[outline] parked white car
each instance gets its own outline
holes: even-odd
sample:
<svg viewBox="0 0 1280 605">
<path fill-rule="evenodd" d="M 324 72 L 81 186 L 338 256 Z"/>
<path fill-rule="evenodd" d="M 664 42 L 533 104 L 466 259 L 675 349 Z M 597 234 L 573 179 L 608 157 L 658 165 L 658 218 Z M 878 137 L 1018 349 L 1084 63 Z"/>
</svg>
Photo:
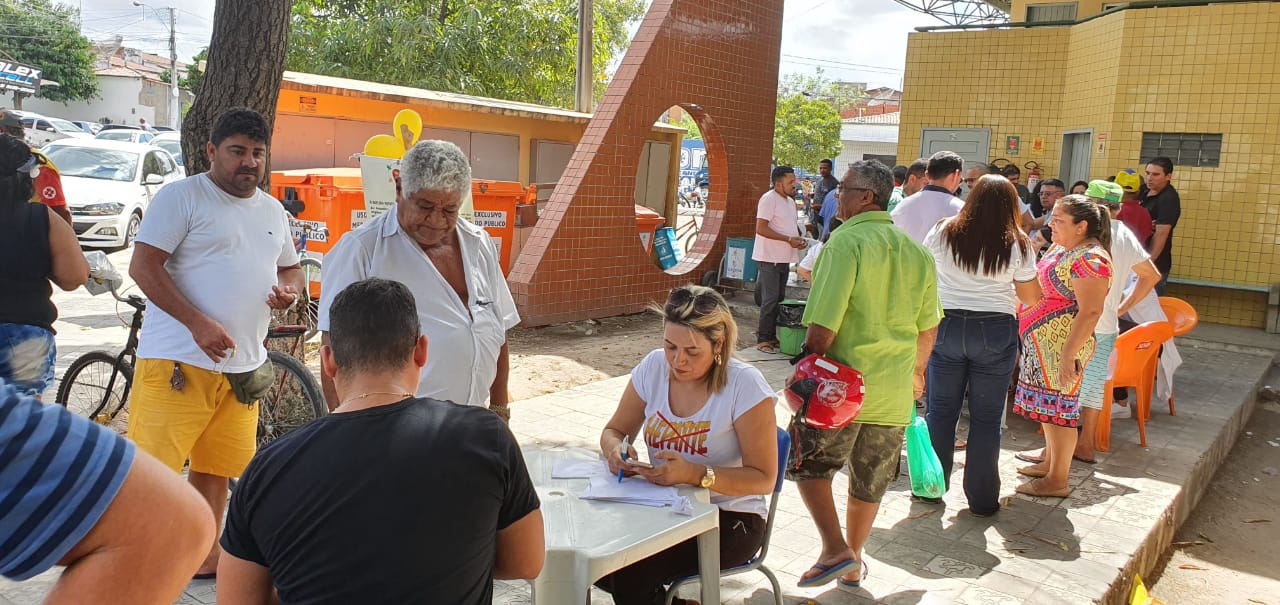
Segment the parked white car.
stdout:
<svg viewBox="0 0 1280 605">
<path fill-rule="evenodd" d="M 181 135 L 177 132 L 161 132 L 152 140 L 151 144 L 162 148 L 169 152 L 176 162 L 181 167 L 185 167 L 185 164 L 181 147 Z"/>
<path fill-rule="evenodd" d="M 52 141 L 70 138 L 88 139 L 93 137 L 75 124 L 69 121 L 45 116 L 28 112 L 17 112 L 20 116 L 25 132 L 26 143 L 38 148 Z"/>
<path fill-rule="evenodd" d="M 166 184 L 183 178 L 183 173 L 166 150 L 150 145 L 102 140 L 65 139 L 48 144 L 43 150 L 60 172 L 64 191 L 73 220 L 73 226 L 82 246 L 120 248 L 130 246 L 137 234 L 142 218 L 155 194 Z"/>
<path fill-rule="evenodd" d="M 149 143 L 155 138 L 155 134 L 150 132 L 132 128 L 116 128 L 101 130 L 94 138 L 101 140 L 119 141 L 137 143 Z"/>
</svg>

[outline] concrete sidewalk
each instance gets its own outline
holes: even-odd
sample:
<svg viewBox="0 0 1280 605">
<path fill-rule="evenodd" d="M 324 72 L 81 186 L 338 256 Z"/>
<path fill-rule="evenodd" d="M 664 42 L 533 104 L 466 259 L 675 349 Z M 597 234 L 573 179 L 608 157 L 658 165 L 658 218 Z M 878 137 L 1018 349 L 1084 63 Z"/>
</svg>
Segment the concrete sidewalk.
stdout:
<svg viewBox="0 0 1280 605">
<path fill-rule="evenodd" d="M 1213 329 L 1193 334 L 1204 339 L 1181 347 L 1185 361 L 1176 378 L 1178 416 L 1169 416 L 1165 407 L 1155 406 L 1147 428 L 1149 448 L 1140 448 L 1134 420 L 1114 421 L 1111 452 L 1099 453 L 1098 465 L 1074 464 L 1070 477 L 1075 490 L 1068 499 L 1038 499 L 1012 493 L 1020 480 L 1012 454 L 1041 445 L 1033 424 L 1011 416 L 1004 438 L 1001 465 L 1006 507 L 994 518 L 971 517 L 959 488 L 946 495 L 945 507 L 911 503 L 907 477 L 903 476 L 889 488 L 866 551 L 870 574 L 860 590 L 831 586 L 797 589 L 796 580 L 819 557 L 820 541 L 792 482 L 785 483 L 767 563 L 777 573 L 788 603 L 856 604 L 873 603 L 1061 604 L 1120 603 L 1128 591 L 1133 573 L 1148 573 L 1198 499 L 1252 411 L 1258 384 L 1272 363 L 1278 338 L 1260 334 L 1234 334 L 1229 346 L 1208 345 Z M 612 413 L 629 378 L 623 376 L 513 404 L 512 429 L 522 443 L 550 447 L 581 447 L 594 450 L 602 427 Z M 746 574 L 722 580 L 724 603 L 756 605 L 774 602 L 767 583 L 760 574 Z M 20 585 L 0 580 L 0 605 L 27 605 L 41 601 L 59 572 L 52 571 Z M 763 355 L 750 348 L 739 355 L 761 370 L 772 384 L 780 388 L 792 369 L 784 357 Z M 493 603 L 525 603 L 530 600 L 526 582 L 497 582 Z M 212 581 L 193 582 L 179 603 L 204 604 L 217 602 Z M 959 484 L 965 456 L 958 452 L 953 486 Z M 842 472 L 835 480 L 836 494 L 844 494 L 847 479 Z M 595 590 L 592 603 L 612 603 L 608 596 Z M 778 408 L 779 424 L 787 422 L 787 410 Z M 844 497 L 835 498 L 843 519 Z M 696 585 L 685 596 L 696 598 Z"/>
</svg>

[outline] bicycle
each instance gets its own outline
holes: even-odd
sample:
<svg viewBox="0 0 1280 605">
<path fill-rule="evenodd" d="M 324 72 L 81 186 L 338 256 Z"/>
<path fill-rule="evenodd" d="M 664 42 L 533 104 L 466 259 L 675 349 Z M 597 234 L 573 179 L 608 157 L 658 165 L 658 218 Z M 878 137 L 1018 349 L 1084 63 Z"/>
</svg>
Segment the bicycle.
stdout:
<svg viewBox="0 0 1280 605">
<path fill-rule="evenodd" d="M 318 296 L 313 295 L 312 289 L 314 284 L 318 284 L 320 280 L 322 264 L 321 260 L 310 255 L 307 250 L 307 245 L 313 228 L 309 223 L 297 220 L 295 216 L 290 215 L 290 225 L 297 224 L 300 235 L 293 241 L 299 257 L 299 263 L 302 269 L 306 286 L 302 294 L 304 298 L 299 301 L 297 321 L 308 328 L 303 340 L 311 340 L 318 331 Z"/>
<path fill-rule="evenodd" d="M 696 213 L 688 213 L 689 220 L 682 224 L 678 225 L 675 231 L 675 238 L 677 243 L 683 240 L 683 250 L 686 255 L 691 251 L 693 244 L 696 240 L 700 231 Z M 679 211 L 676 215 L 680 216 Z"/>
<path fill-rule="evenodd" d="M 137 360 L 138 339 L 146 306 L 146 300 L 136 295 L 120 296 L 116 283 L 110 283 L 109 288 L 113 297 L 134 309 L 125 346 L 119 353 L 114 355 L 106 351 L 91 351 L 73 361 L 64 374 L 58 389 L 56 401 L 73 412 L 112 429 L 122 435 L 126 432 L 128 420 L 128 401 Z M 268 351 L 268 358 L 273 364 L 275 376 L 273 385 L 259 403 L 259 423 L 256 441 L 260 447 L 310 421 L 328 414 L 328 408 L 321 389 L 314 376 L 296 356 L 304 341 L 308 327 L 300 325 L 281 325 L 269 329 L 264 342 L 287 338 L 295 339 L 289 353 L 277 350 Z"/>
</svg>

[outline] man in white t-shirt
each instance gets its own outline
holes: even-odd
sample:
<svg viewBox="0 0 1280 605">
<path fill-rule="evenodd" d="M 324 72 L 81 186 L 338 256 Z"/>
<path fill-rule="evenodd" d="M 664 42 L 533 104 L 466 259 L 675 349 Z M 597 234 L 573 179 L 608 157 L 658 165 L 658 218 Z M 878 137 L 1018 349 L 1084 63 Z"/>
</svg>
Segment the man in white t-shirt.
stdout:
<svg viewBox="0 0 1280 605">
<path fill-rule="evenodd" d="M 957 215 L 963 207 L 964 201 L 952 194 L 961 183 L 964 161 L 958 154 L 948 151 L 939 151 L 929 158 L 926 174 L 929 182 L 920 191 L 904 199 L 891 214 L 894 224 L 905 231 L 918 243 L 922 243 L 931 229 L 942 219 Z"/>
<path fill-rule="evenodd" d="M 1081 432 L 1073 457 L 1077 460 L 1089 463 L 1094 462 L 1096 426 L 1103 404 L 1110 359 L 1119 330 L 1118 319 L 1149 294 L 1160 280 L 1161 275 L 1142 244 L 1127 226 L 1116 218 L 1124 193 L 1120 185 L 1102 180 L 1096 180 L 1089 183 L 1086 195 L 1094 202 L 1108 210 L 1111 220 L 1110 254 L 1112 258 L 1113 276 L 1104 305 L 1103 313 L 1095 327 L 1096 350 L 1083 375 L 1079 393 L 1082 421 Z M 1132 414 L 1127 406 L 1113 403 L 1112 418 L 1127 418 Z M 1043 452 L 1017 454 L 1018 458 L 1038 463 Z M 1136 283 L 1126 297 L 1125 292 L 1131 280 L 1136 277 Z"/>
<path fill-rule="evenodd" d="M 805 247 L 806 241 L 800 234 L 797 216 L 797 209 L 793 198 L 795 191 L 795 174 L 793 168 L 786 166 L 777 166 L 771 173 L 773 188 L 762 196 L 758 203 L 756 222 L 756 233 L 752 257 L 758 265 L 757 287 L 760 291 L 761 310 L 757 333 L 757 349 L 770 353 L 779 353 L 776 325 L 779 304 L 784 297 L 792 263 L 797 262 L 797 250 Z"/>
<path fill-rule="evenodd" d="M 490 409 L 507 420 L 509 355 L 505 334 L 521 320 L 499 263 L 497 249 L 485 230 L 457 216 L 462 199 L 471 189 L 471 170 L 466 155 L 453 143 L 431 139 L 419 142 L 404 155 L 396 182 L 397 198 L 395 209 L 379 215 L 355 231 L 345 234 L 325 258 L 318 322 L 324 344 L 328 344 L 329 310 L 338 294 L 351 283 L 374 277 L 402 282 L 414 293 L 421 328 L 429 343 L 429 354 L 417 387 L 417 396 Z M 322 374 L 322 382 L 330 410 L 341 405 L 332 378 Z"/>
<path fill-rule="evenodd" d="M 285 309 L 293 305 L 305 283 L 291 237 L 286 213 L 278 201 L 257 188 L 264 177 L 270 128 L 261 113 L 235 107 L 218 116 L 206 147 L 211 170 L 165 186 L 149 205 L 136 240 L 129 273 L 150 301 L 142 329 L 131 397 L 128 437 L 178 473 L 190 461 L 189 483 L 208 501 L 219 527 L 227 499 L 228 477 L 239 477 L 255 453 L 258 412 L 248 377 L 264 375 L 269 384 L 272 371 L 263 345 L 272 309 Z M 215 542 L 195 577 L 213 577 L 221 550 Z"/>
</svg>

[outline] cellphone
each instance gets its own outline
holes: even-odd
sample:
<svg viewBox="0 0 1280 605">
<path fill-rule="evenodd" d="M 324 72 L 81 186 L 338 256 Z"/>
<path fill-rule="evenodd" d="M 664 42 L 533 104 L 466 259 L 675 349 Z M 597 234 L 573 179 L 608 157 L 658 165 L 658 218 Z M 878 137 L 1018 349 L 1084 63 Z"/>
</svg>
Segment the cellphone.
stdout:
<svg viewBox="0 0 1280 605">
<path fill-rule="evenodd" d="M 647 462 L 636 459 L 628 459 L 624 461 L 624 463 L 631 466 L 649 469 L 653 469 L 654 468 L 652 464 Z"/>
</svg>

